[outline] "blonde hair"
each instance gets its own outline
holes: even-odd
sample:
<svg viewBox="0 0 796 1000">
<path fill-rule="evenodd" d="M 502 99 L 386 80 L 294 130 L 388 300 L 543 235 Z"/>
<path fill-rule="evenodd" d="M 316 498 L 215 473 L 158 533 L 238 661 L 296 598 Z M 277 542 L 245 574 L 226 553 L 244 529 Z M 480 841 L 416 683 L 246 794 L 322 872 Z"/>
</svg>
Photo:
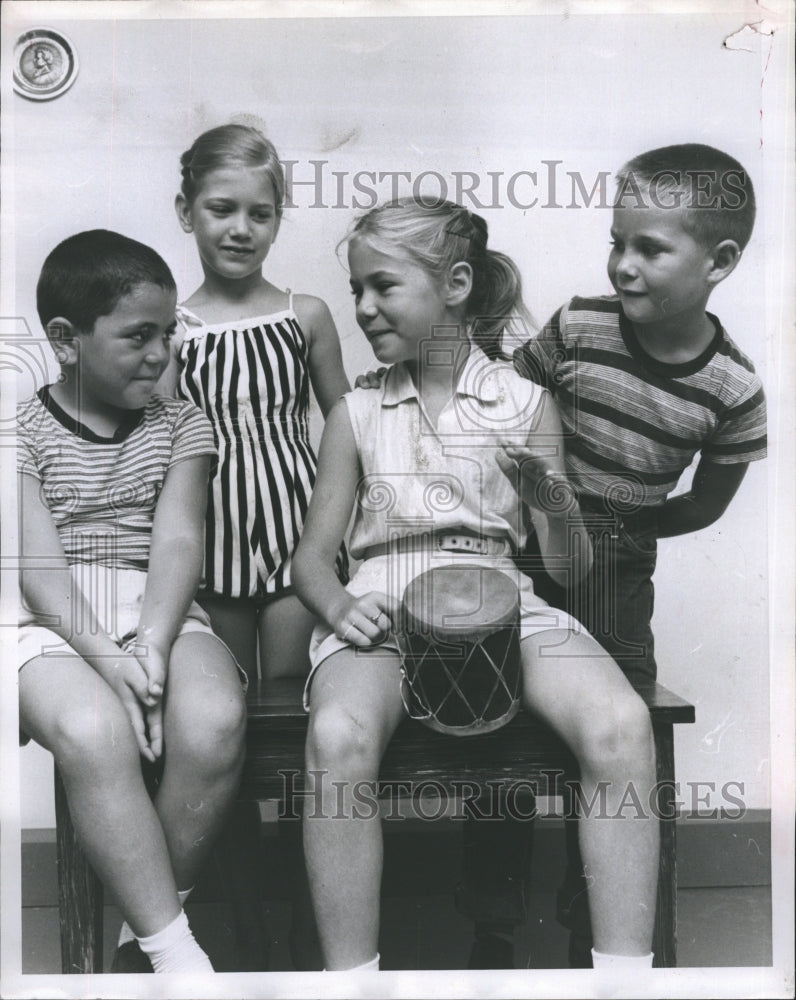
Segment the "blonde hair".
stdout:
<svg viewBox="0 0 796 1000">
<path fill-rule="evenodd" d="M 180 159 L 182 178 L 181 191 L 187 202 L 192 203 L 204 178 L 212 171 L 231 166 L 263 167 L 273 185 L 277 215 L 282 216 L 285 194 L 285 182 L 284 171 L 275 147 L 257 128 L 245 125 L 233 123 L 211 129 L 200 135 Z"/>
<path fill-rule="evenodd" d="M 377 206 L 358 219 L 343 244 L 357 237 L 366 238 L 376 250 L 409 259 L 433 275 L 442 278 L 456 263 L 465 262 L 472 268 L 473 285 L 466 307 L 471 339 L 489 358 L 506 357 L 502 349 L 503 332 L 513 320 L 533 321 L 523 302 L 520 273 L 514 261 L 506 255 L 488 248 L 488 226 L 483 218 L 452 202 L 442 201 L 429 206 L 412 198 L 401 198 Z"/>
</svg>

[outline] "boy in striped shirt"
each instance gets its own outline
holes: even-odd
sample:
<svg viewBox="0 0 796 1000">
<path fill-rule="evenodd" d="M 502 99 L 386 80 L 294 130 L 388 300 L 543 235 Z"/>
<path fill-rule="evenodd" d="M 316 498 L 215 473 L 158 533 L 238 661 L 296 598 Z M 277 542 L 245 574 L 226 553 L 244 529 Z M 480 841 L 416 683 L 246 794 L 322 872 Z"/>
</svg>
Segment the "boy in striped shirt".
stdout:
<svg viewBox="0 0 796 1000">
<path fill-rule="evenodd" d="M 207 480 L 216 449 L 209 421 L 191 404 L 154 395 L 155 384 L 166 366 L 175 325 L 176 287 L 166 263 L 150 248 L 113 232 L 99 229 L 70 237 L 53 250 L 45 261 L 37 287 L 37 308 L 61 368 L 60 379 L 17 407 L 17 450 L 20 492 L 22 614 L 19 632 L 20 729 L 53 753 L 65 786 L 75 830 L 94 870 L 117 899 L 126 921 L 112 972 L 212 972 L 211 963 L 193 937 L 182 907 L 234 798 L 242 762 L 245 712 L 243 683 L 231 652 L 213 635 L 207 616 L 193 600 L 202 567 Z M 143 781 L 140 757 L 159 768 L 158 789 L 152 802 Z"/>
<path fill-rule="evenodd" d="M 766 454 L 766 416 L 763 389 L 752 365 L 706 307 L 713 289 L 733 272 L 750 237 L 756 213 L 752 183 L 742 165 L 723 152 L 705 145 L 685 144 L 656 149 L 633 158 L 618 174 L 608 269 L 615 296 L 573 299 L 558 310 L 539 334 L 514 352 L 515 367 L 521 374 L 548 388 L 556 400 L 563 426 L 567 469 L 592 536 L 595 563 L 587 577 L 562 590 L 545 575 L 532 538 L 525 555 L 538 594 L 578 619 L 630 676 L 656 676 L 651 620 L 657 539 L 703 529 L 720 517 L 739 488 L 749 463 Z M 590 931 L 586 887 L 577 845 L 577 822 L 567 822 L 569 869 L 559 897 L 559 919 L 571 929 L 570 965 L 590 966 Z M 511 939 L 512 924 L 476 924 L 476 950 L 494 951 L 495 938 Z M 475 823 L 471 823 L 467 841 L 470 860 L 478 868 L 489 863 Z M 668 498 L 697 453 L 699 460 L 689 492 Z M 467 877 L 460 898 L 475 917 L 478 899 L 467 898 Z"/>
</svg>

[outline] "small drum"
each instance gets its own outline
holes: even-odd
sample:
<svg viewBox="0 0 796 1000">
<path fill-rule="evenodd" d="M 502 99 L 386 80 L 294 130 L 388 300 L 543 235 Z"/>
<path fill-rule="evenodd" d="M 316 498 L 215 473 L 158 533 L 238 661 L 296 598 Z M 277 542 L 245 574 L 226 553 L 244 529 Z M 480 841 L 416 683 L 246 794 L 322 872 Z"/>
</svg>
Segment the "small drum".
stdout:
<svg viewBox="0 0 796 1000">
<path fill-rule="evenodd" d="M 397 640 L 403 663 L 402 695 L 408 714 L 438 731 L 458 735 L 474 735 L 489 732 L 507 724 L 518 711 L 521 691 L 520 616 L 518 589 L 507 575 L 496 570 L 473 565 L 450 565 L 430 569 L 414 579 L 404 592 Z"/>
</svg>

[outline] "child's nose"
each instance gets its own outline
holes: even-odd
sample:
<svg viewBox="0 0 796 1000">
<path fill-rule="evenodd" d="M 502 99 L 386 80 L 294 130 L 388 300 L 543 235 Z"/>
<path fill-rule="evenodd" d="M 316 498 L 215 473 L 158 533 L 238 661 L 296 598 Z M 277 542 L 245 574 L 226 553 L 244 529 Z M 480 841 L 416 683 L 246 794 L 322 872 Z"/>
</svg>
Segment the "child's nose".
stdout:
<svg viewBox="0 0 796 1000">
<path fill-rule="evenodd" d="M 147 363 L 154 365 L 161 365 L 168 362 L 170 350 L 169 341 L 166 337 L 157 339 L 153 339 L 148 345 L 145 359 Z"/>
<path fill-rule="evenodd" d="M 377 312 L 377 308 L 374 296 L 368 293 L 363 291 L 357 303 L 356 310 L 358 316 L 365 317 L 373 317 Z"/>
<path fill-rule="evenodd" d="M 637 262 L 634 256 L 626 250 L 618 258 L 616 262 L 616 273 L 623 276 L 634 276 L 637 272 Z"/>
<path fill-rule="evenodd" d="M 249 235 L 250 231 L 249 217 L 244 213 L 237 213 L 231 217 L 230 224 L 231 232 L 236 235 Z"/>
</svg>

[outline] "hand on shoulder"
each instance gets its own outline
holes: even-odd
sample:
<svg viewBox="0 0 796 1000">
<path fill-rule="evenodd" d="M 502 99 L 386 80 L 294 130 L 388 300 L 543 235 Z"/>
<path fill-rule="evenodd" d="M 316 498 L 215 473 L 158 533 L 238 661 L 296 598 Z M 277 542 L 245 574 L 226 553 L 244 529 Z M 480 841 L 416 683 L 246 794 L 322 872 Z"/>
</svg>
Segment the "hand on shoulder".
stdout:
<svg viewBox="0 0 796 1000">
<path fill-rule="evenodd" d="M 357 376 L 355 382 L 355 388 L 368 389 L 380 388 L 383 379 L 389 369 L 383 366 L 375 371 L 368 371 Z"/>
</svg>

